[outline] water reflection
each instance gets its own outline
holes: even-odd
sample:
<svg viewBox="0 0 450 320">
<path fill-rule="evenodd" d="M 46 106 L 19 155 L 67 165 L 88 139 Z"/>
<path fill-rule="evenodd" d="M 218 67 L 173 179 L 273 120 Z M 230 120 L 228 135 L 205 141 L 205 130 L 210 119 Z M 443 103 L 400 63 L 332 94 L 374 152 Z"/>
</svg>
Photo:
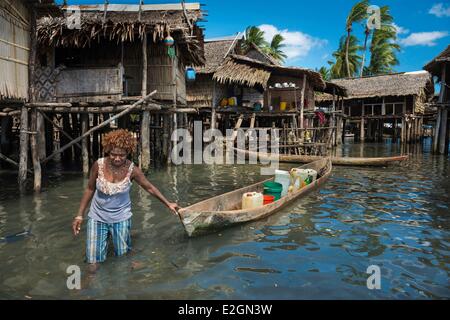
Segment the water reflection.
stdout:
<svg viewBox="0 0 450 320">
<path fill-rule="evenodd" d="M 321 188 L 266 219 L 233 227 L 204 237 L 188 239 L 179 221 L 158 201 L 134 184 L 131 195 L 133 206 L 133 254 L 123 258 L 109 257 L 87 287 L 80 291 L 69 291 L 66 287 L 66 268 L 74 263 L 82 266 L 85 274 L 83 259 L 85 234 L 83 229 L 82 238 L 74 238 L 70 231 L 71 219 L 77 211 L 86 180 L 76 173 L 66 174 L 56 170 L 49 179 L 44 193 L 20 198 L 0 193 L 0 237 L 31 227 L 33 236 L 8 244 L 0 243 L 0 298 L 58 298 L 81 299 L 103 298 L 122 299 L 201 299 L 315 299 L 371 299 L 375 298 L 404 299 L 450 298 L 448 279 L 449 269 L 450 219 L 448 215 L 450 201 L 449 158 L 427 154 L 427 142 L 423 148 L 410 146 L 402 148 L 397 143 L 382 144 L 345 144 L 335 154 L 353 156 L 389 156 L 409 151 L 410 160 L 398 166 L 383 168 L 359 168 L 335 167 L 332 178 Z M 169 199 L 183 206 L 262 180 L 259 167 L 220 165 L 204 166 L 193 165 L 152 170 L 148 177 Z M 382 288 L 379 292 L 366 289 L 367 267 L 374 264 L 381 266 Z M 7 186 L 10 176 L 1 175 L 2 184 Z"/>
</svg>

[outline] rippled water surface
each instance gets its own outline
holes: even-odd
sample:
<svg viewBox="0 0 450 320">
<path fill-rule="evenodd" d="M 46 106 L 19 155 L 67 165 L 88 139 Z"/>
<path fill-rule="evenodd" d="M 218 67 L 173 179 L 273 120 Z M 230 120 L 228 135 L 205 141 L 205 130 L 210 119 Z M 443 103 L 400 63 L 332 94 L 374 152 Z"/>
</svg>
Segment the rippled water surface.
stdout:
<svg viewBox="0 0 450 320">
<path fill-rule="evenodd" d="M 84 251 L 85 229 L 80 238 L 74 238 L 70 231 L 71 218 L 76 214 L 85 183 L 79 172 L 51 172 L 43 194 L 18 197 L 14 173 L 0 172 L 0 238 L 31 228 L 31 235 L 0 241 L 0 298 L 127 299 L 427 299 L 450 298 L 449 276 L 450 214 L 450 161 L 448 157 L 429 155 L 429 143 L 423 151 L 410 149 L 411 156 L 407 163 L 386 168 L 335 167 L 332 176 L 324 186 L 266 219 L 233 227 L 214 234 L 192 239 L 188 239 L 180 222 L 157 201 L 134 185 L 132 190 L 133 212 L 133 237 L 134 253 L 127 257 L 117 258 L 110 255 L 95 276 L 84 283 L 81 291 L 69 291 L 66 286 L 66 268 L 70 265 L 80 265 L 85 276 Z M 182 166 L 152 170 L 148 177 L 170 199 L 178 201 L 182 206 L 262 180 L 258 166 Z M 355 156 L 382 156 L 399 154 L 399 146 L 392 144 L 345 144 L 338 153 Z M 367 270 L 371 264 L 381 267 L 381 290 L 367 290 Z"/>
</svg>

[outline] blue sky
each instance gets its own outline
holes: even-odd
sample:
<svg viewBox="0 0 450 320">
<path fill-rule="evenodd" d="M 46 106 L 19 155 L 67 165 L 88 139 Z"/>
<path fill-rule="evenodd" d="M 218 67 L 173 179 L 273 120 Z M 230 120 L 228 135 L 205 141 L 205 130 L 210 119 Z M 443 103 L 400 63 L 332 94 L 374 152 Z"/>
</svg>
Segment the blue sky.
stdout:
<svg viewBox="0 0 450 320">
<path fill-rule="evenodd" d="M 340 37 L 345 34 L 345 22 L 347 14 L 356 0 L 326 0 L 316 1 L 294 0 L 278 1 L 234 0 L 221 1 L 215 0 L 200 0 L 207 5 L 203 8 L 208 12 L 207 21 L 202 23 L 206 30 L 206 38 L 213 38 L 232 35 L 244 30 L 249 25 L 261 26 L 268 36 L 280 31 L 285 36 L 288 45 L 285 49 L 289 56 L 286 65 L 306 67 L 312 69 L 327 65 L 327 61 L 332 58 L 331 54 L 337 48 Z M 428 62 L 444 49 L 450 42 L 450 0 L 371 0 L 371 4 L 380 6 L 389 5 L 396 24 L 399 28 L 398 34 L 402 48 L 398 55 L 400 64 L 394 68 L 399 72 L 420 70 Z M 83 4 L 102 3 L 102 0 L 68 0 L 68 4 Z M 362 42 L 364 38 L 363 27 L 355 24 L 354 33 Z M 110 0 L 109 3 L 130 3 L 137 4 L 139 0 Z M 162 3 L 177 3 L 178 1 L 145 0 L 145 4 Z M 57 0 L 58 4 L 63 1 Z"/>
</svg>

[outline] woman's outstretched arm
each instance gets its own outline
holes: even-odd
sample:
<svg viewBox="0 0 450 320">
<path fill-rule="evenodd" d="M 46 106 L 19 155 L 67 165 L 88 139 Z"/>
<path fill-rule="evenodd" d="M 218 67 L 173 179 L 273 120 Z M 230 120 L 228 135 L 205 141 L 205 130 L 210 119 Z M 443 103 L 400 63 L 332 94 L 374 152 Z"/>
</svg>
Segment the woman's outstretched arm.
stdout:
<svg viewBox="0 0 450 320">
<path fill-rule="evenodd" d="M 82 197 L 80 205 L 77 216 L 74 219 L 72 226 L 73 232 L 75 236 L 79 234 L 84 215 L 89 204 L 95 192 L 96 188 L 96 180 L 98 176 L 98 165 L 97 160 L 92 166 L 90 175 L 87 188 L 86 188 Z"/>
<path fill-rule="evenodd" d="M 137 167 L 134 167 L 132 175 L 132 178 L 145 190 L 149 193 L 154 196 L 158 199 L 170 209 L 174 214 L 178 214 L 177 210 L 181 208 L 177 205 L 179 204 L 169 202 L 156 187 L 152 184 L 150 182 L 145 176 L 141 169 Z"/>
</svg>

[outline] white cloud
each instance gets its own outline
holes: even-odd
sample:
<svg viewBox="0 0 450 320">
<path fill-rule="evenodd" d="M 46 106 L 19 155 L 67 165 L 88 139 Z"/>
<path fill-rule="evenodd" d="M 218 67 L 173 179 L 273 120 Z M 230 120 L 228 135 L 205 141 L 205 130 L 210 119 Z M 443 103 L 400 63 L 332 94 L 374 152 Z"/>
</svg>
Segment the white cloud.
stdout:
<svg viewBox="0 0 450 320">
<path fill-rule="evenodd" d="M 320 47 L 325 45 L 329 42 L 327 40 L 319 39 L 299 31 L 290 31 L 287 29 L 281 30 L 272 25 L 264 24 L 258 27 L 265 33 L 265 40 L 270 43 L 273 37 L 277 34 L 281 34 L 284 38 L 284 44 L 283 51 L 287 56 L 287 60 L 295 60 L 307 56 L 312 49 L 316 47 Z"/>
<path fill-rule="evenodd" d="M 401 39 L 400 38 L 400 43 L 405 46 L 414 46 L 418 45 L 427 46 L 432 46 L 436 45 L 436 40 L 443 38 L 447 36 L 448 36 L 448 32 L 438 31 L 435 31 L 431 32 L 422 32 L 414 33 L 410 34 L 407 38 Z"/>
<path fill-rule="evenodd" d="M 393 23 L 394 28 L 395 28 L 398 35 L 401 34 L 406 34 L 410 32 L 410 30 L 397 25 L 398 24 Z"/>
<path fill-rule="evenodd" d="M 443 3 L 436 3 L 438 4 L 434 4 L 433 7 L 429 10 L 429 14 L 436 15 L 434 16 L 441 17 L 450 17 L 450 6 L 446 7 L 445 7 Z"/>
</svg>

